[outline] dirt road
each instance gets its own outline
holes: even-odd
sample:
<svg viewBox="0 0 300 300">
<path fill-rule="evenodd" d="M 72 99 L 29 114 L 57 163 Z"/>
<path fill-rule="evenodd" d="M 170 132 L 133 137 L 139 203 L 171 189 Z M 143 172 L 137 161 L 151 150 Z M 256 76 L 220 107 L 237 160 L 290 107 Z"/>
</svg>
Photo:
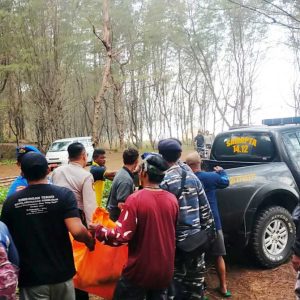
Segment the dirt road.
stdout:
<svg viewBox="0 0 300 300">
<path fill-rule="evenodd" d="M 228 287 L 232 293 L 232 297 L 228 299 L 243 300 L 291 300 L 295 299 L 293 290 L 295 279 L 295 273 L 292 268 L 290 263 L 283 265 L 278 268 L 270 270 L 262 270 L 254 267 L 249 264 L 241 263 L 235 263 L 227 259 L 228 283 Z M 207 294 L 209 300 L 224 299 L 215 290 L 218 285 L 217 276 L 215 270 L 209 266 L 206 276 L 206 281 L 208 286 L 206 296 Z M 101 298 L 93 296 L 89 296 L 91 300 L 100 300 Z"/>
<path fill-rule="evenodd" d="M 293 290 L 295 281 L 295 277 L 296 275 L 290 263 L 285 264 L 277 268 L 269 270 L 264 270 L 254 266 L 253 262 L 242 257 L 237 258 L 227 257 L 228 286 L 233 295 L 232 299 L 247 300 L 245 299 L 278 300 L 295 299 Z M 213 268 L 208 268 L 207 277 L 209 299 L 223 299 L 214 290 L 214 288 L 218 287 L 218 282 L 216 273 Z"/>
<path fill-rule="evenodd" d="M 231 252 L 228 258 L 226 257 L 228 274 L 228 285 L 233 295 L 232 299 L 248 300 L 249 299 L 276 300 L 295 299 L 293 292 L 293 288 L 295 280 L 295 273 L 292 268 L 290 263 L 283 265 L 278 268 L 270 270 L 263 270 L 253 266 L 252 262 L 242 255 L 237 256 Z M 214 290 L 218 285 L 216 273 L 213 268 L 209 267 L 206 275 L 208 287 L 207 292 L 209 299 L 222 299 Z M 121 153 L 113 152 L 107 152 L 107 165 L 109 169 L 119 169 L 122 163 L 122 157 Z M 4 177 L 18 175 L 19 171 L 16 165 L 4 166 L 0 164 L 0 178 Z M 91 296 L 91 299 L 95 300 L 100 298 Z M 182 154 L 184 158 L 186 153 Z"/>
</svg>

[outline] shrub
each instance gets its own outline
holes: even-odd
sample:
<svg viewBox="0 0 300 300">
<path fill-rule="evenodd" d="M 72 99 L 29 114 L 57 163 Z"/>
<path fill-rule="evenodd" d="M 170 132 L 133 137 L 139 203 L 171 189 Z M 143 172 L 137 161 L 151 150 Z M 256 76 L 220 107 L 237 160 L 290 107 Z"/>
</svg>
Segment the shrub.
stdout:
<svg viewBox="0 0 300 300">
<path fill-rule="evenodd" d="M 109 180 L 105 180 L 104 192 L 103 193 L 102 206 L 105 207 L 106 207 L 107 202 L 111 187 L 112 183 L 113 182 Z"/>
</svg>

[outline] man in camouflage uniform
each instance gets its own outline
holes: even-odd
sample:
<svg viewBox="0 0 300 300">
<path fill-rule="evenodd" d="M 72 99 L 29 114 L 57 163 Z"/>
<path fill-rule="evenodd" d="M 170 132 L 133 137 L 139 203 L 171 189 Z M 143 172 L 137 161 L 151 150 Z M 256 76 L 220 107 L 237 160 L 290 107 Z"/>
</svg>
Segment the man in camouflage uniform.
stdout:
<svg viewBox="0 0 300 300">
<path fill-rule="evenodd" d="M 159 152 L 168 163 L 170 167 L 167 171 L 164 180 L 161 184 L 162 188 L 172 193 L 177 197 L 179 206 L 179 213 L 176 231 L 176 239 L 177 243 L 183 241 L 188 237 L 198 233 L 202 230 L 212 229 L 214 226 L 213 216 L 204 191 L 200 182 L 187 165 L 181 163 L 179 160 L 182 151 L 180 141 L 173 139 L 166 139 L 160 141 L 158 145 Z M 203 299 L 204 295 L 204 275 L 205 267 L 204 254 L 198 249 L 189 252 L 185 252 L 177 246 L 175 259 L 174 286 L 175 292 L 172 292 L 169 299 L 190 300 Z M 186 177 L 184 187 L 182 190 L 182 179 L 184 172 Z"/>
</svg>

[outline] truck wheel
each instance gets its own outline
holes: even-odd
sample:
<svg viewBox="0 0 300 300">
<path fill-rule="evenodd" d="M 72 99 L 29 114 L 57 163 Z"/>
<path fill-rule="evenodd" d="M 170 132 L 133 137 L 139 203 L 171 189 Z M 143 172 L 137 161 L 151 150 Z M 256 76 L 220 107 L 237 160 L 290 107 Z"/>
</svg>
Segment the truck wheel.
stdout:
<svg viewBox="0 0 300 300">
<path fill-rule="evenodd" d="M 291 248 L 294 243 L 296 231 L 291 215 L 284 207 L 275 206 L 274 207 L 270 207 L 262 211 L 258 216 L 254 225 L 251 241 L 251 247 L 255 258 L 264 267 L 270 268 L 278 266 L 287 260 L 290 256 L 292 251 Z"/>
</svg>

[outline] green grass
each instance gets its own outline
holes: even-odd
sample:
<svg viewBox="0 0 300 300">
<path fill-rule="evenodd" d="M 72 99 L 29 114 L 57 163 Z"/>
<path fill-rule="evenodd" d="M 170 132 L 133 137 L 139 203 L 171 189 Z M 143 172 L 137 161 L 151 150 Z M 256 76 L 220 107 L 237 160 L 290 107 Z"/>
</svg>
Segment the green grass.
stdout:
<svg viewBox="0 0 300 300">
<path fill-rule="evenodd" d="M 14 159 L 4 159 L 0 161 L 0 165 L 11 165 L 16 164 L 16 160 Z"/>
<path fill-rule="evenodd" d="M 6 199 L 9 188 L 7 187 L 0 187 L 0 204 L 3 204 L 4 200 Z"/>
</svg>

